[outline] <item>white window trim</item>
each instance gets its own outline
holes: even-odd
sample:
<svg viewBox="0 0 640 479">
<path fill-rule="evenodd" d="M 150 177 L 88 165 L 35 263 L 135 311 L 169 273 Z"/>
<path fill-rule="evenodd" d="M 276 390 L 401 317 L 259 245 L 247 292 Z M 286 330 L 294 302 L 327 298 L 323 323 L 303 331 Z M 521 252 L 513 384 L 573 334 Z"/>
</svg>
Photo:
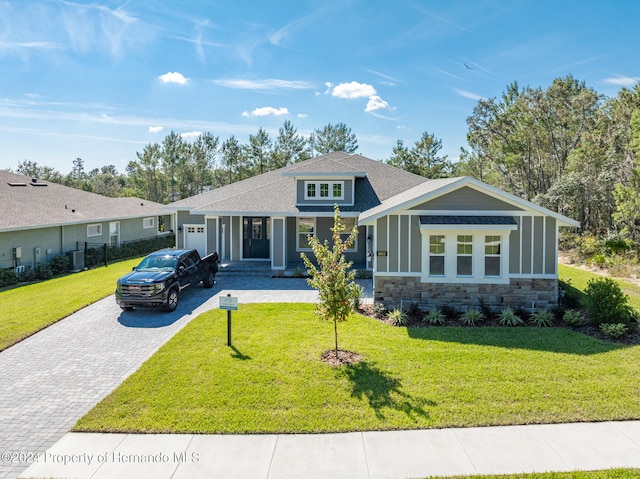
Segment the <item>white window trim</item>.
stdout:
<svg viewBox="0 0 640 479">
<path fill-rule="evenodd" d="M 314 201 L 325 201 L 344 200 L 345 181 L 342 180 L 338 181 L 333 180 L 331 181 L 313 180 L 315 181 L 304 180 L 304 199 Z M 325 197 L 320 196 L 321 184 L 327 184 L 329 189 L 328 191 L 329 195 Z M 335 184 L 341 184 L 341 196 L 333 196 L 333 189 Z M 315 188 L 316 196 L 308 196 L 308 185 L 315 184 Z"/>
<path fill-rule="evenodd" d="M 87 227 L 87 237 L 93 237 L 102 236 L 102 225 L 103 224 L 100 223 L 96 224 L 88 224 Z M 90 228 L 95 228 L 93 227 L 97 227 L 97 233 L 91 234 L 90 232 Z"/>
<path fill-rule="evenodd" d="M 148 218 L 143 218 L 143 229 L 150 229 L 155 227 L 155 218 L 153 217 L 146 217 Z"/>
<path fill-rule="evenodd" d="M 300 236 L 302 233 L 300 232 L 299 225 L 300 219 L 313 219 L 313 236 L 317 236 L 317 217 L 296 217 L 296 251 L 303 252 L 312 251 L 312 248 L 300 248 Z"/>
<path fill-rule="evenodd" d="M 421 281 L 427 283 L 461 283 L 508 284 L 510 279 L 509 272 L 509 242 L 510 230 L 503 230 L 489 229 L 485 226 L 474 225 L 474 229 L 468 228 L 461 228 L 455 229 L 448 227 L 442 228 L 439 224 L 434 227 L 423 225 L 421 229 L 422 237 L 422 246 L 423 256 Z M 457 276 L 457 235 L 473 235 L 472 276 Z M 484 265 L 485 253 L 484 255 L 485 236 L 501 236 L 500 267 L 500 276 L 485 276 Z M 445 263 L 443 276 L 429 274 L 429 239 L 430 235 L 445 235 Z"/>
</svg>

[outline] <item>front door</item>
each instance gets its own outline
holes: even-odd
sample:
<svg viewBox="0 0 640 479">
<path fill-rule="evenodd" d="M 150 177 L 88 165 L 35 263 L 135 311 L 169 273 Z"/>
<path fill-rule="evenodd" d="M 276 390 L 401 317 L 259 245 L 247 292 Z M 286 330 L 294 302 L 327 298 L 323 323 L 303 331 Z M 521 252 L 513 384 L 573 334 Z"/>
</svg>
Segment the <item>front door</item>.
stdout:
<svg viewBox="0 0 640 479">
<path fill-rule="evenodd" d="M 252 258 L 269 259 L 269 254 L 270 218 L 266 217 L 243 217 L 243 258 Z"/>
</svg>

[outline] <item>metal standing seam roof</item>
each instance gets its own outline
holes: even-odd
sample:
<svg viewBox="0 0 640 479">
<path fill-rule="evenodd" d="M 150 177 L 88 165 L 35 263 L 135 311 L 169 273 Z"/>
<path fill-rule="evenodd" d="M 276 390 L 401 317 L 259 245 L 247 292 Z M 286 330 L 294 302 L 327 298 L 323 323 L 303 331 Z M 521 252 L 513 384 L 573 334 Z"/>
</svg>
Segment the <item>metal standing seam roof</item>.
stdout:
<svg viewBox="0 0 640 479">
<path fill-rule="evenodd" d="M 518 225 L 512 216 L 479 216 L 475 215 L 471 216 L 451 215 L 422 215 L 419 217 L 421 225 L 480 225 L 513 226 Z"/>
</svg>

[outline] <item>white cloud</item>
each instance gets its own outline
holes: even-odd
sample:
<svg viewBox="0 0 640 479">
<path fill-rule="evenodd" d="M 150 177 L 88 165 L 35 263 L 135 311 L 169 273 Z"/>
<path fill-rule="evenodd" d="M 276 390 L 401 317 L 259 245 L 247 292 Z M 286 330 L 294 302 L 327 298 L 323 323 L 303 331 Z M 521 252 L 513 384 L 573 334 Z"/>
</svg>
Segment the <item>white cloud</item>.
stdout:
<svg viewBox="0 0 640 479">
<path fill-rule="evenodd" d="M 203 134 L 201 131 L 193 131 L 189 132 L 181 133 L 180 136 L 185 139 L 197 138 Z"/>
<path fill-rule="evenodd" d="M 306 118 L 309 116 L 307 115 L 309 114 L 301 113 L 296 116 L 299 118 Z"/>
<path fill-rule="evenodd" d="M 332 96 L 340 98 L 352 99 L 359 98 L 366 98 L 374 96 L 377 93 L 375 88 L 371 85 L 353 81 L 349 83 L 341 83 L 332 89 Z M 326 85 L 330 88 L 329 84 Z"/>
<path fill-rule="evenodd" d="M 482 99 L 483 97 L 474 93 L 466 91 L 467 90 L 454 89 L 454 92 L 463 97 L 478 101 Z"/>
<path fill-rule="evenodd" d="M 604 83 L 621 86 L 632 87 L 636 85 L 636 83 L 640 82 L 640 77 L 633 77 L 617 76 L 615 77 L 610 77 L 603 80 Z"/>
<path fill-rule="evenodd" d="M 369 100 L 365 109 L 365 112 L 369 112 L 381 109 L 389 109 L 389 104 L 378 96 L 374 94 L 374 96 L 369 97 Z"/>
<path fill-rule="evenodd" d="M 213 83 L 224 87 L 237 89 L 256 90 L 292 89 L 295 90 L 311 89 L 315 86 L 309 82 L 303 81 L 272 79 L 257 80 L 235 79 L 226 79 L 224 80 L 214 80 Z"/>
<path fill-rule="evenodd" d="M 158 133 L 164 130 L 164 127 L 162 126 L 149 126 L 148 128 L 148 132 L 151 133 Z"/>
<path fill-rule="evenodd" d="M 169 72 L 157 77 L 164 83 L 173 83 L 183 85 L 187 84 L 189 79 L 185 77 L 181 73 L 175 72 Z"/>
<path fill-rule="evenodd" d="M 252 112 L 243 112 L 242 116 L 247 118 L 252 117 L 276 116 L 288 115 L 290 113 L 286 107 L 277 108 L 271 107 L 262 107 L 254 109 Z"/>
</svg>

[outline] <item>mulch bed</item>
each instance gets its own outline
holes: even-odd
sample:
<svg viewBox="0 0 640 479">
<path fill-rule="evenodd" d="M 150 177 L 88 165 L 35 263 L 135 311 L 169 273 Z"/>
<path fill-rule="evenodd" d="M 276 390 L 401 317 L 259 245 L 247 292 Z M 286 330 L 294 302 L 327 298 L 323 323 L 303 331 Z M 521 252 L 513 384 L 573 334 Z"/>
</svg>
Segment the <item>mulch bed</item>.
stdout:
<svg viewBox="0 0 640 479">
<path fill-rule="evenodd" d="M 352 364 L 360 362 L 362 358 L 359 354 L 352 352 L 340 349 L 339 348 L 337 358 L 335 349 L 331 349 L 324 352 L 321 356 L 322 361 L 333 366 L 339 366 L 347 364 Z"/>
<path fill-rule="evenodd" d="M 627 345 L 640 345 L 640 327 L 636 328 L 631 327 L 632 330 L 627 332 L 624 336 L 616 339 L 607 336 L 597 327 L 590 324 L 586 324 L 582 326 L 574 327 L 567 326 L 561 321 L 555 320 L 554 327 L 563 327 L 611 343 Z M 461 325 L 457 318 L 447 318 L 443 326 L 474 328 L 481 327 L 502 327 L 499 322 L 496 314 L 477 326 L 469 326 Z M 436 328 L 441 326 L 432 326 L 421 321 L 426 312 L 420 311 L 408 312 L 408 323 L 405 327 L 432 327 Z M 358 311 L 361 314 L 378 320 L 391 326 L 394 326 L 392 322 L 384 316 L 376 315 L 373 305 L 361 305 Z M 537 327 L 529 324 L 520 327 Z M 527 322 L 528 317 L 521 316 Z M 582 312 L 586 317 L 586 312 Z"/>
</svg>

